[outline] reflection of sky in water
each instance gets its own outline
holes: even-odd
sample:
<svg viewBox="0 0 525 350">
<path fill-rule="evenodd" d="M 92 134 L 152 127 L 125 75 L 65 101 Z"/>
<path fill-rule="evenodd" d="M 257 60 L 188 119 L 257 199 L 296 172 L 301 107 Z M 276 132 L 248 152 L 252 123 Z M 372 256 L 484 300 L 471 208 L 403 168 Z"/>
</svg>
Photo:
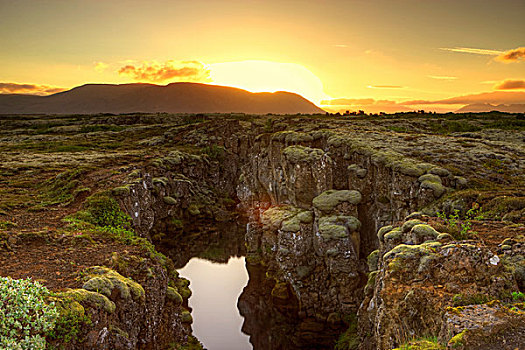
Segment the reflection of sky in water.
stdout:
<svg viewBox="0 0 525 350">
<path fill-rule="evenodd" d="M 205 348 L 212 350 L 241 350 L 252 349 L 248 336 L 241 332 L 243 320 L 237 308 L 237 300 L 248 280 L 248 274 L 246 270 L 244 257 L 240 258 L 232 257 L 227 264 L 219 264 L 197 258 L 192 258 L 185 267 L 179 270 L 180 275 L 190 280 L 190 287 L 192 294 L 189 300 L 189 305 L 192 309 L 193 322 L 192 327 L 195 335 Z"/>
</svg>

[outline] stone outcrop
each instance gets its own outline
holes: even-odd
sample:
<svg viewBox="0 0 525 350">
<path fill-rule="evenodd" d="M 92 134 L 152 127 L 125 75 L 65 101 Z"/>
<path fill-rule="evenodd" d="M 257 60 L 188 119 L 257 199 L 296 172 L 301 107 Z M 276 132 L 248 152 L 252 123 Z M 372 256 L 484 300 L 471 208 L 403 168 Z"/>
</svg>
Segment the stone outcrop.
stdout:
<svg viewBox="0 0 525 350">
<path fill-rule="evenodd" d="M 400 227 L 387 226 L 379 230 L 378 235 L 380 242 L 379 250 L 372 253 L 369 258 L 369 276 L 364 298 L 358 313 L 362 338 L 361 349 L 391 349 L 411 339 L 440 334 L 440 340 L 445 343 L 458 334 L 468 329 L 477 329 L 484 324 L 495 334 L 501 326 L 517 322 L 522 318 L 509 316 L 512 313 L 508 310 L 506 316 L 494 309 L 495 305 L 489 306 L 475 305 L 453 308 L 457 304 L 463 305 L 476 304 L 507 297 L 510 291 L 519 291 L 516 281 L 497 254 L 478 242 L 460 241 L 451 241 L 449 235 L 440 235 L 433 227 L 418 219 L 406 220 Z M 485 312 L 499 314 L 499 321 L 488 325 L 481 314 Z M 478 314 L 478 319 L 469 319 L 469 314 Z M 421 215 L 417 215 L 421 219 L 426 220 Z"/>
<path fill-rule="evenodd" d="M 84 283 L 81 289 L 71 289 L 57 295 L 56 302 L 66 323 L 61 331 L 68 333 L 79 332 L 66 337 L 67 343 L 60 342 L 60 347 L 64 349 L 119 349 L 123 350 L 134 349 L 166 349 L 170 344 L 187 343 L 191 334 L 191 316 L 187 308 L 187 300 L 191 294 L 188 288 L 188 281 L 179 277 L 173 267 L 166 265 L 166 261 L 136 256 L 120 256 L 115 252 L 110 264 L 113 268 L 95 266 L 86 270 L 83 277 Z M 75 322 L 82 322 L 82 330 L 75 330 Z"/>
</svg>

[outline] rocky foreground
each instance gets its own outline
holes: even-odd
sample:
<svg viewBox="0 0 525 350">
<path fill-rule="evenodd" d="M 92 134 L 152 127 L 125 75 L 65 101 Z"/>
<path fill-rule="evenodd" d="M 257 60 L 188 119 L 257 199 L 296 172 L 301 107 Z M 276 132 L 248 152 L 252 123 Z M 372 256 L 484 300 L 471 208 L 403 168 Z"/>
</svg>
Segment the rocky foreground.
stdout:
<svg viewBox="0 0 525 350">
<path fill-rule="evenodd" d="M 248 268 L 250 280 L 238 303 L 245 320 L 243 327 L 255 349 L 495 349 L 517 349 L 525 342 L 525 170 L 525 117 L 521 114 L 492 113 L 459 115 L 407 114 L 373 117 L 210 115 L 171 115 L 163 114 L 40 116 L 5 116 L 0 119 L 0 275 L 17 279 L 30 277 L 50 289 L 39 294 L 45 304 L 56 308 L 45 328 L 25 331 L 9 318 L 3 328 L 16 331 L 0 333 L 0 342 L 38 336 L 49 345 L 66 349 L 189 349 L 202 347 L 191 335 L 188 282 L 175 272 L 196 248 L 192 241 L 210 242 L 218 228 L 247 220 L 246 228 L 229 234 L 229 242 L 244 242 Z"/>
</svg>

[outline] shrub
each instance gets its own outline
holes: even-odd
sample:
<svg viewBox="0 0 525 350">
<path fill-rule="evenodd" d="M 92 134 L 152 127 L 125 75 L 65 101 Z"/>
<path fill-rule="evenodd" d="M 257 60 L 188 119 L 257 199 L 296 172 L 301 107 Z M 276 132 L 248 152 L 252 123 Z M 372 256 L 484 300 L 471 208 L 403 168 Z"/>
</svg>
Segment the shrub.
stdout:
<svg viewBox="0 0 525 350">
<path fill-rule="evenodd" d="M 94 224 L 101 227 L 126 228 L 130 224 L 131 218 L 121 210 L 119 205 L 115 199 L 103 193 L 98 193 L 86 199 L 86 207 L 91 216 L 90 221 Z"/>
<path fill-rule="evenodd" d="M 46 341 L 44 335 L 53 329 L 58 316 L 54 303 L 45 304 L 44 298 L 50 294 L 46 287 L 29 279 L 25 280 L 16 280 L 9 277 L 0 277 L 0 349 L 6 349 L 23 350 L 27 349 L 38 350 L 46 348 Z"/>
</svg>

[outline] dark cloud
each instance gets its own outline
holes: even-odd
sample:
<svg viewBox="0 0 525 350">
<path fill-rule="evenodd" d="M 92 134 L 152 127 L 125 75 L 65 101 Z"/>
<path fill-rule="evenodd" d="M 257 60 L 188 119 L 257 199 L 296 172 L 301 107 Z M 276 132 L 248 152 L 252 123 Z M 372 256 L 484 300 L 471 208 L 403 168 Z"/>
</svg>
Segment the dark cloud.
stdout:
<svg viewBox="0 0 525 350">
<path fill-rule="evenodd" d="M 180 62 L 168 61 L 164 63 L 148 62 L 144 62 L 140 65 L 129 64 L 120 68 L 117 72 L 121 75 L 126 75 L 131 77 L 137 81 L 160 82 L 169 80 L 201 82 L 205 82 L 210 80 L 210 74 L 209 69 L 205 67 L 202 63 L 195 61 L 184 61 Z"/>
<path fill-rule="evenodd" d="M 4 82 L 5 83 L 0 83 L 0 93 L 5 94 L 24 94 L 47 95 L 67 90 L 64 88 L 54 87 L 45 85 L 31 84 L 8 83 Z"/>
<path fill-rule="evenodd" d="M 517 62 L 521 60 L 525 60 L 525 47 L 518 47 L 520 48 L 513 49 L 505 52 L 496 57 L 495 60 L 502 62 L 508 63 Z"/>
<path fill-rule="evenodd" d="M 506 90 L 521 89 L 525 89 L 525 80 L 506 80 L 501 83 L 496 85 L 493 89 L 500 90 Z"/>
</svg>

